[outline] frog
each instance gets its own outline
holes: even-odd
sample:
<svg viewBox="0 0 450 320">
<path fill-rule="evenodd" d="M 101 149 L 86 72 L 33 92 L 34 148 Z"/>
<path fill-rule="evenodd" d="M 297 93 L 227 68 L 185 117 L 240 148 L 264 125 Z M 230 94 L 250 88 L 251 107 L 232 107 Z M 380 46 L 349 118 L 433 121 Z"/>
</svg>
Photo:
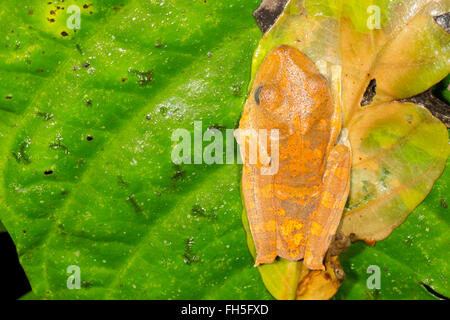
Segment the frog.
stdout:
<svg viewBox="0 0 450 320">
<path fill-rule="evenodd" d="M 255 266 L 272 263 L 280 257 L 292 261 L 302 261 L 311 270 L 325 270 L 324 259 L 337 231 L 349 193 L 351 161 L 351 147 L 343 137 L 341 105 L 333 95 L 330 83 L 310 58 L 297 49 L 287 45 L 281 45 L 274 48 L 266 55 L 257 72 L 246 101 L 239 125 L 239 130 L 277 130 L 278 135 L 266 135 L 270 142 L 261 146 L 261 139 L 255 139 L 259 149 L 266 148 L 270 154 L 273 145 L 277 146 L 278 170 L 270 175 L 263 171 L 274 159 L 259 159 L 255 162 L 249 161 L 247 150 L 250 139 L 237 139 L 240 147 L 243 164 L 241 185 L 244 204 L 252 236 L 256 249 Z"/>
</svg>

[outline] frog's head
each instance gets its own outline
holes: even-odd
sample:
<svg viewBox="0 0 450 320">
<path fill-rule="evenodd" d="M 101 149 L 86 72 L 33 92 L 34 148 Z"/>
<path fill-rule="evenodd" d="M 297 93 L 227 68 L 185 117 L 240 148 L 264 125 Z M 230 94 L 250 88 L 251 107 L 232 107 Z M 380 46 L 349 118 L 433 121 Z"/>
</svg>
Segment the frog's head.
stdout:
<svg viewBox="0 0 450 320">
<path fill-rule="evenodd" d="M 250 98 L 259 106 L 273 117 L 281 116 L 280 120 L 291 120 L 298 116 L 298 108 L 300 105 L 304 107 L 315 105 L 316 93 L 321 91 L 316 90 L 318 85 L 322 86 L 326 81 L 320 74 L 312 61 L 305 55 L 295 48 L 286 45 L 282 45 L 273 49 L 266 57 L 261 65 L 255 80 Z"/>
</svg>

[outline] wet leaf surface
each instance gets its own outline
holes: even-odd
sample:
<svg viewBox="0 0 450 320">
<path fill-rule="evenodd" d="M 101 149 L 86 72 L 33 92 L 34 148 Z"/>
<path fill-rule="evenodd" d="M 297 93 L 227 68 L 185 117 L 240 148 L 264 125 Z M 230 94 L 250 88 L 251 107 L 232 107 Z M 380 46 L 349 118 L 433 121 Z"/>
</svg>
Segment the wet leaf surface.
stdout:
<svg viewBox="0 0 450 320">
<path fill-rule="evenodd" d="M 0 163 L 0 219 L 4 222 L 16 245 L 20 259 L 36 296 L 47 299 L 76 298 L 175 299 L 204 298 L 253 299 L 270 297 L 259 278 L 247 248 L 240 218 L 242 208 L 239 190 L 240 169 L 238 165 L 208 165 L 176 166 L 171 162 L 172 132 L 180 127 L 193 132 L 193 121 L 203 121 L 203 130 L 214 124 L 233 129 L 240 114 L 244 97 L 235 90 L 245 91 L 250 75 L 250 57 L 261 34 L 251 15 L 259 1 L 176 1 L 90 1 L 87 9 L 84 2 L 74 2 L 81 7 L 81 30 L 66 29 L 66 5 L 57 1 L 48 5 L 40 1 L 3 1 L 0 15 L 5 26 L 0 41 L 1 70 L 0 145 L 2 156 Z M 79 265 L 81 273 L 81 290 L 67 290 L 67 267 Z"/>
</svg>

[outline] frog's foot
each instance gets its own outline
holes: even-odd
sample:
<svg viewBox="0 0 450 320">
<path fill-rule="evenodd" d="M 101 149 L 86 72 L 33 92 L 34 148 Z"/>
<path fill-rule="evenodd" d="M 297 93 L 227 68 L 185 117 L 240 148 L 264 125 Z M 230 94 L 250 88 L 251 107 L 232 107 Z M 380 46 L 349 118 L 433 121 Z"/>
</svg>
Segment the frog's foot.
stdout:
<svg viewBox="0 0 450 320">
<path fill-rule="evenodd" d="M 318 208 L 311 216 L 310 229 L 307 239 L 304 260 L 305 265 L 310 269 L 315 270 L 324 270 L 323 260 L 326 253 L 335 234 L 341 219 L 344 207 L 348 196 L 350 183 L 351 155 L 350 149 L 344 145 L 337 145 L 331 151 L 327 163 L 327 167 L 323 179 L 323 189 L 320 204 Z"/>
</svg>

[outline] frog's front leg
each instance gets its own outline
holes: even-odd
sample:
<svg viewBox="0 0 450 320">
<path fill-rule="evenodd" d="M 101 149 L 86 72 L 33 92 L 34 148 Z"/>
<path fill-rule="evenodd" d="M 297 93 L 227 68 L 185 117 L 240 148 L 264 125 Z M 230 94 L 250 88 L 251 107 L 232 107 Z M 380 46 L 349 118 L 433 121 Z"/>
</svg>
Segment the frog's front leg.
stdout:
<svg viewBox="0 0 450 320">
<path fill-rule="evenodd" d="M 323 260 L 339 225 L 345 204 L 348 196 L 350 184 L 351 152 L 347 146 L 343 145 L 336 145 L 331 151 L 327 160 L 326 170 L 323 177 L 321 200 L 318 209 L 311 215 L 310 224 L 310 228 L 306 244 L 304 260 L 305 265 L 310 269 L 315 270 L 324 270 Z"/>
</svg>

